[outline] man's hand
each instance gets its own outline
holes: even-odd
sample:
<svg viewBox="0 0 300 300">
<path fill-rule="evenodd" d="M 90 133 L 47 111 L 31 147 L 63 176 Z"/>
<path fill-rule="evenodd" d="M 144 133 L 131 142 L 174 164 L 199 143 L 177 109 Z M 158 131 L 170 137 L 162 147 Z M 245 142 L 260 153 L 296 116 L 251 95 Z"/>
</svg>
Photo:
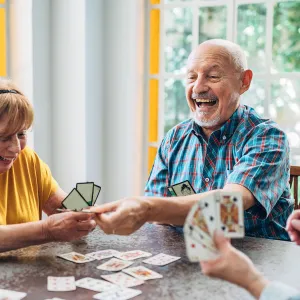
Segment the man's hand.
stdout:
<svg viewBox="0 0 300 300">
<path fill-rule="evenodd" d="M 105 233 L 108 234 L 129 235 L 137 230 L 148 221 L 150 206 L 148 202 L 146 197 L 135 197 L 131 198 L 126 198 L 113 202 L 102 205 L 98 207 L 94 207 L 90 208 L 90 212 L 96 213 L 96 222 Z"/>
<path fill-rule="evenodd" d="M 300 245 L 300 210 L 295 210 L 290 216 L 287 221 L 286 229 L 292 241 L 293 241 L 298 245 Z"/>
<path fill-rule="evenodd" d="M 264 288 L 269 282 L 257 271 L 252 262 L 246 255 L 234 248 L 226 238 L 220 233 L 215 232 L 214 237 L 214 241 L 220 253 L 220 257 L 214 260 L 200 262 L 201 268 L 203 273 L 208 276 L 215 277 L 225 280 L 238 285 L 248 290 L 254 297 L 258 298 Z"/>
<path fill-rule="evenodd" d="M 50 216 L 44 221 L 43 226 L 43 232 L 47 240 L 52 241 L 70 241 L 78 239 L 86 235 L 96 227 L 96 223 L 94 219 L 93 221 L 94 214 L 75 212 L 68 212 L 64 213 L 56 214 Z"/>
</svg>

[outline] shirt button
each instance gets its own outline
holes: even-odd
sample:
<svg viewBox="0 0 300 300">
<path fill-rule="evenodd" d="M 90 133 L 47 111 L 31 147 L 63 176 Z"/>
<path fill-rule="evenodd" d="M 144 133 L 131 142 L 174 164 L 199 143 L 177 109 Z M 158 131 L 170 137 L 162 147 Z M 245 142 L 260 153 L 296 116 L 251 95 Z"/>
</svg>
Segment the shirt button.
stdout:
<svg viewBox="0 0 300 300">
<path fill-rule="evenodd" d="M 226 140 L 227 137 L 225 135 L 222 137 L 224 141 L 225 140 Z"/>
<path fill-rule="evenodd" d="M 209 178 L 205 178 L 205 182 L 209 183 L 208 182 L 211 180 Z"/>
</svg>

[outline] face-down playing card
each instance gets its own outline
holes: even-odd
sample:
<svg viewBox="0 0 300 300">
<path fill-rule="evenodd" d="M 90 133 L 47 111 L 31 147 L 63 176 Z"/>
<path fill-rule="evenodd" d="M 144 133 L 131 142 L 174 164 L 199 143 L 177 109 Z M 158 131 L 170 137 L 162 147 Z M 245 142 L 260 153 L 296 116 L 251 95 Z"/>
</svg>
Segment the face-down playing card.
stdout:
<svg viewBox="0 0 300 300">
<path fill-rule="evenodd" d="M 80 211 L 80 210 L 88 207 L 89 205 L 77 190 L 74 188 L 64 200 L 63 199 L 62 205 L 64 208 L 76 211 Z"/>
<path fill-rule="evenodd" d="M 91 206 L 93 201 L 94 183 L 92 182 L 86 182 L 84 183 L 78 183 L 76 184 L 76 188 L 77 190 L 89 205 L 90 206 Z"/>
</svg>

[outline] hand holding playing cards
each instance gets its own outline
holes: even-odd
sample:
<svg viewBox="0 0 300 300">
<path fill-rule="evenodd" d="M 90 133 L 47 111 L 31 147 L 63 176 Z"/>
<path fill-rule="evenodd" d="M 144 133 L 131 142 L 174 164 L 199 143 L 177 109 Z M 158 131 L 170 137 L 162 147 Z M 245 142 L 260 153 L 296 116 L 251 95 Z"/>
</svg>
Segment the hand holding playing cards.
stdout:
<svg viewBox="0 0 300 300">
<path fill-rule="evenodd" d="M 86 235 L 96 227 L 96 222 L 91 218 L 95 215 L 92 214 L 76 212 L 65 212 L 67 213 L 54 214 L 47 218 L 44 222 L 43 227 L 43 231 L 49 241 L 70 241 L 78 239 Z"/>
<path fill-rule="evenodd" d="M 146 222 L 148 217 L 149 205 L 147 201 L 142 197 L 136 198 L 126 198 L 113 202 L 102 205 L 98 207 L 94 207 L 90 208 L 90 211 L 96 213 L 96 222 L 105 233 L 110 234 L 129 235 L 137 230 Z"/>
<path fill-rule="evenodd" d="M 292 241 L 296 242 L 297 245 L 300 245 L 300 210 L 295 210 L 290 216 L 287 221 L 286 230 L 287 230 Z"/>
<path fill-rule="evenodd" d="M 229 240 L 224 237 L 222 233 L 215 232 L 214 237 L 214 241 L 218 250 L 219 250 L 220 254 L 218 258 L 214 260 L 204 261 L 200 262 L 201 267 L 202 271 L 205 275 L 222 279 L 238 285 L 248 290 L 254 297 L 258 298 L 261 293 L 268 282 L 259 272 L 254 266 L 251 260 L 244 254 L 236 249 L 231 245 Z"/>
</svg>

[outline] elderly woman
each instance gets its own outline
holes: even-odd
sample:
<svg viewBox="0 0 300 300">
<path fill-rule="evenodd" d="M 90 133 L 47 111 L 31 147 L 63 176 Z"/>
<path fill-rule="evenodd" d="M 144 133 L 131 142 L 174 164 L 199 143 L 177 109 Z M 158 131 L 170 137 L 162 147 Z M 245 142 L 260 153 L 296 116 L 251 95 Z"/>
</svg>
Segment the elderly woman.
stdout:
<svg viewBox="0 0 300 300">
<path fill-rule="evenodd" d="M 69 241 L 80 238 L 88 234 L 96 225 L 92 214 L 73 212 L 54 214 L 56 208 L 60 207 L 62 201 L 66 195 L 52 177 L 50 169 L 38 156 L 34 151 L 27 146 L 27 130 L 31 127 L 34 115 L 32 106 L 20 90 L 9 81 L 0 81 L 0 242 L 0 252 L 37 244 L 55 241 Z M 41 220 L 42 211 L 51 216 L 45 220 Z"/>
</svg>

